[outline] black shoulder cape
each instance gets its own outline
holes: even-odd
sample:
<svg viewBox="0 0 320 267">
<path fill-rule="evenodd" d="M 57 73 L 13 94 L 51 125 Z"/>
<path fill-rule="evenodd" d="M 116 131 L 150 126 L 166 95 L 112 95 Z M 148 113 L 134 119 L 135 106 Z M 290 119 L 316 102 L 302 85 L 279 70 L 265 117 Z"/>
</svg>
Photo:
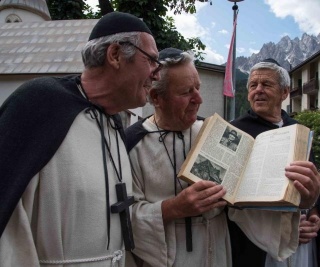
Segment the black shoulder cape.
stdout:
<svg viewBox="0 0 320 267">
<path fill-rule="evenodd" d="M 80 83 L 79 76 L 71 75 L 59 78 L 50 77 L 33 79 L 20 86 L 4 103 L 0 109 L 0 210 L 0 237 L 4 230 L 9 219 L 19 200 L 33 176 L 37 174 L 49 161 L 53 156 L 61 144 L 64 139 L 76 116 L 83 110 L 87 108 L 93 108 L 93 105 L 82 96 L 77 87 L 77 83 Z"/>
<path fill-rule="evenodd" d="M 246 114 L 232 121 L 231 120 L 231 124 L 251 135 L 254 139 L 257 135 L 265 131 L 266 131 L 279 128 L 278 126 L 272 123 L 267 121 L 260 117 L 251 109 L 246 113 Z M 281 110 L 281 116 L 283 120 L 283 127 L 295 124 L 299 123 L 298 122 L 292 118 L 283 110 Z"/>
<path fill-rule="evenodd" d="M 129 127 L 125 129 L 126 142 L 126 146 L 128 153 L 130 152 L 133 147 L 135 147 L 138 142 L 143 139 L 143 137 L 149 133 L 142 125 L 143 123 L 147 118 L 138 121 Z"/>
<path fill-rule="evenodd" d="M 233 267 L 264 267 L 266 258 L 266 252 L 259 248 L 252 242 L 249 239 L 238 226 L 235 222 L 228 220 L 228 226 L 230 235 L 232 252 L 232 257 Z M 251 108 L 246 114 L 238 118 L 231 122 L 231 124 L 251 135 L 252 137 L 256 138 L 257 135 L 263 132 L 274 129 L 279 128 L 278 126 L 271 123 L 259 117 Z M 283 110 L 281 112 L 281 116 L 283 120 L 283 127 L 298 123 L 297 121 L 293 119 Z"/>
<path fill-rule="evenodd" d="M 138 121 L 126 129 L 125 130 L 126 142 L 126 146 L 128 153 L 144 138 L 144 136 L 153 132 L 150 132 L 143 127 L 143 125 L 142 125 L 147 118 L 152 117 L 150 116 Z M 197 116 L 197 120 L 204 120 L 204 118 L 199 116 Z"/>
</svg>

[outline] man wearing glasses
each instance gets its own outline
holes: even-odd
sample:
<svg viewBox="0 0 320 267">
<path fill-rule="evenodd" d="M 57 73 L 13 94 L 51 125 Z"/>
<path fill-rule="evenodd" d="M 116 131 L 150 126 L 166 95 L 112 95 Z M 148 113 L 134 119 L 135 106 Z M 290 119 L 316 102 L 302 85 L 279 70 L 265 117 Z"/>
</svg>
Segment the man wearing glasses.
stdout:
<svg viewBox="0 0 320 267">
<path fill-rule="evenodd" d="M 81 52 L 85 68 L 82 74 L 62 77 L 48 77 L 31 80 L 24 84 L 11 95 L 0 109 L 0 240 L 0 258 L 1 266 L 39 266 L 45 264 L 57 264 L 61 266 L 68 264 L 79 264 L 83 266 L 110 266 L 117 263 L 123 267 L 125 263 L 125 250 L 131 251 L 134 247 L 130 222 L 129 207 L 133 200 L 126 195 L 132 195 L 132 181 L 130 165 L 123 141 L 123 129 L 117 113 L 124 110 L 144 106 L 152 81 L 159 79 L 159 72 L 161 65 L 158 60 L 158 52 L 155 41 L 149 29 L 143 21 L 132 15 L 119 12 L 112 12 L 101 18 L 91 32 L 89 39 Z M 126 216 L 120 218 L 118 212 L 127 211 Z M 125 207 L 121 209 L 123 202 Z"/>
<path fill-rule="evenodd" d="M 162 66 L 162 65 L 157 59 L 146 52 L 140 48 L 129 41 L 125 41 L 127 42 L 119 42 L 120 45 L 123 45 L 132 46 L 138 50 L 148 58 L 150 66 L 151 65 L 157 66 L 154 72 L 157 73 L 161 70 Z"/>
</svg>

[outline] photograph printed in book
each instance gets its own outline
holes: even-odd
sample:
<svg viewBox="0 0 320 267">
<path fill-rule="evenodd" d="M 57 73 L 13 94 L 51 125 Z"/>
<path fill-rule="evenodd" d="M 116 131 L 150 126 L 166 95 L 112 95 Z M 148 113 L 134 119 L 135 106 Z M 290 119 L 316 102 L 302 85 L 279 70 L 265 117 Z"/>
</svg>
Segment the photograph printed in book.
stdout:
<svg viewBox="0 0 320 267">
<path fill-rule="evenodd" d="M 312 131 L 308 128 L 300 124 L 298 124 L 267 131 L 260 134 L 254 139 L 253 137 L 230 124 L 217 114 L 206 119 L 191 149 L 178 174 L 179 178 L 191 184 L 201 180 L 209 180 L 222 185 L 226 188 L 227 192 L 223 198 L 232 206 L 240 208 L 247 208 L 281 210 L 288 210 L 292 211 L 297 210 L 300 202 L 300 195 L 291 181 L 285 175 L 285 166 L 289 165 L 291 161 L 302 160 L 307 160 L 309 156 L 312 140 Z"/>
</svg>

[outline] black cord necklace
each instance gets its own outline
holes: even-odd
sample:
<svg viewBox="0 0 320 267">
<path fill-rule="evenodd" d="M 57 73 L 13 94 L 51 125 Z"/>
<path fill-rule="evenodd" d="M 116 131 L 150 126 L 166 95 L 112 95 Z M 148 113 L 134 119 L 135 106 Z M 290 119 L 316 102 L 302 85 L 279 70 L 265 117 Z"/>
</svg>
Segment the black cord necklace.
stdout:
<svg viewBox="0 0 320 267">
<path fill-rule="evenodd" d="M 173 169 L 173 178 L 175 191 L 175 195 L 177 195 L 177 181 L 179 184 L 181 189 L 183 189 L 180 179 L 177 178 L 177 173 L 176 152 L 176 136 L 180 139 L 181 139 L 183 146 L 183 155 L 185 160 L 186 158 L 186 150 L 184 136 L 181 131 L 160 130 L 160 129 L 156 121 L 155 114 L 153 118 L 153 119 L 158 131 L 160 135 L 159 138 L 159 142 L 162 143 L 164 147 L 169 160 Z M 171 158 L 170 154 L 167 147 L 165 143 L 165 139 L 166 137 L 171 131 L 173 134 L 173 149 L 172 151 L 173 157 Z M 189 145 L 189 151 L 191 148 L 192 128 L 190 128 Z"/>
<path fill-rule="evenodd" d="M 154 114 L 153 119 L 155 124 L 157 128 L 160 135 L 159 138 L 159 142 L 163 144 L 164 147 L 174 172 L 173 174 L 174 178 L 173 180 L 174 182 L 175 195 L 177 195 L 177 180 L 179 184 L 182 191 L 183 188 L 180 180 L 177 176 L 176 152 L 175 148 L 176 146 L 176 134 L 178 138 L 182 140 L 183 147 L 183 151 L 184 161 L 186 158 L 186 150 L 184 136 L 181 131 L 177 131 L 161 130 L 160 129 L 156 121 L 156 118 Z M 186 249 L 189 253 L 193 250 L 192 243 L 192 224 L 191 217 L 186 217 L 185 219 L 186 231 Z M 171 131 L 173 134 L 173 159 L 171 159 L 169 152 L 165 143 L 165 138 Z M 191 148 L 192 130 L 192 126 L 190 127 L 189 146 L 189 151 Z"/>
<path fill-rule="evenodd" d="M 129 206 L 133 204 L 134 200 L 133 196 L 129 197 L 127 196 L 126 185 L 122 181 L 122 174 L 121 159 L 119 142 L 118 131 L 120 128 L 117 126 L 113 117 L 105 113 L 102 108 L 98 106 L 91 103 L 82 86 L 80 80 L 77 84 L 78 89 L 83 95 L 91 104 L 92 106 L 88 108 L 85 112 L 90 114 L 91 118 L 95 120 L 100 131 L 101 139 L 102 152 L 103 164 L 106 188 L 106 195 L 107 217 L 107 227 L 108 243 L 107 247 L 109 250 L 110 238 L 111 221 L 110 214 L 110 208 L 112 213 L 119 213 L 121 225 L 122 233 L 126 250 L 131 250 L 135 248 L 134 243 L 132 230 L 130 218 Z M 109 181 L 107 165 L 107 155 L 106 150 L 107 150 L 109 158 L 117 177 L 119 183 L 116 184 L 116 190 L 118 202 L 110 206 L 109 191 Z M 115 131 L 116 142 L 117 146 L 118 164 L 118 170 L 117 168 L 111 152 L 111 136 L 109 131 L 110 127 Z M 103 118 L 105 114 L 107 121 L 107 125 L 109 140 L 109 145 L 104 132 L 104 123 Z M 99 112 L 99 118 L 97 117 Z"/>
</svg>

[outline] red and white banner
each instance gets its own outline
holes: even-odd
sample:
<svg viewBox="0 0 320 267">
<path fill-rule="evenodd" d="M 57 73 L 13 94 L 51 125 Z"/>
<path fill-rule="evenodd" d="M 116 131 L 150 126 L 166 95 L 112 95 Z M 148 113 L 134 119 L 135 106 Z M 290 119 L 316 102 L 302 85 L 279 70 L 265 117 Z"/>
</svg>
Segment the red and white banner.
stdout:
<svg viewBox="0 0 320 267">
<path fill-rule="evenodd" d="M 224 85 L 223 94 L 226 96 L 230 97 L 234 97 L 235 93 L 235 88 L 233 88 L 233 54 L 235 37 L 236 31 L 237 17 L 236 15 L 234 22 L 233 28 L 233 32 L 230 45 L 227 62 L 225 72 Z"/>
</svg>

